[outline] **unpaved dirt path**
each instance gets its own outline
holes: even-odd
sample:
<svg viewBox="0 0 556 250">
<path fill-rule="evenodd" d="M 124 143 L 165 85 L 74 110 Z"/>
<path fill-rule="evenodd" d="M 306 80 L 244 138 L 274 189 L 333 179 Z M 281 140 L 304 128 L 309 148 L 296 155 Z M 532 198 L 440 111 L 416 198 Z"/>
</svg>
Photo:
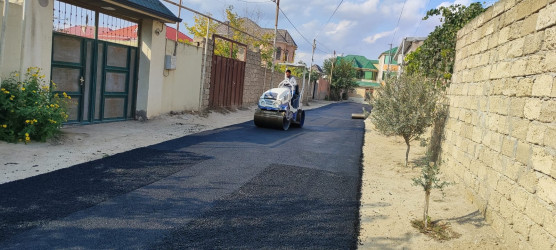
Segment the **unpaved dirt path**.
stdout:
<svg viewBox="0 0 556 250">
<path fill-rule="evenodd" d="M 482 216 L 461 191 L 461 184 L 452 185 L 445 189 L 445 198 L 439 190 L 432 191 L 429 215 L 433 220 L 442 220 L 450 223 L 454 231 L 461 234 L 460 238 L 442 242 L 438 242 L 419 232 L 411 226 L 411 220 L 422 219 L 422 214 L 424 202 L 424 193 L 421 187 L 413 186 L 412 179 L 420 174 L 420 169 L 415 167 L 404 167 L 404 160 L 406 147 L 405 143 L 401 137 L 387 137 L 379 134 L 368 118 L 365 122 L 366 128 L 365 141 L 363 149 L 363 169 L 362 192 L 360 212 L 361 225 L 359 241 L 359 249 L 510 249 L 498 237 L 494 230 L 485 222 Z M 411 143 L 410 162 L 418 159 L 424 156 L 425 148 L 419 146 L 418 140 Z"/>
</svg>

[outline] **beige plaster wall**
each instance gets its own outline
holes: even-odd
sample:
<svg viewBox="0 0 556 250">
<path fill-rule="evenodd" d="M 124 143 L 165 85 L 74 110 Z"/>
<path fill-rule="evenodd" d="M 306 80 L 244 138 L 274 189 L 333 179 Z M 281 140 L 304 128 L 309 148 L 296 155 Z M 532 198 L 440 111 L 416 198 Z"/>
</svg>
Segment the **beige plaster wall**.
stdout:
<svg viewBox="0 0 556 250">
<path fill-rule="evenodd" d="M 146 118 L 153 117 L 162 114 L 163 76 L 164 65 L 165 45 L 166 40 L 164 31 L 158 34 L 155 33 L 155 28 L 162 25 L 160 22 L 152 20 L 143 20 L 141 27 L 141 37 L 138 78 L 137 99 L 136 107 L 137 115 Z"/>
<path fill-rule="evenodd" d="M 26 72 L 27 67 L 40 67 L 48 80 L 50 77 L 51 51 L 52 43 L 52 29 L 53 9 L 53 0 L 29 1 L 20 1 L 10 1 L 9 12 L 6 28 L 6 36 L 3 54 L 2 62 L 0 70 L 0 76 L 5 77 L 14 71 Z M 4 2 L 0 0 L 0 13 L 3 13 L 3 6 Z M 2 25 L 2 18 L 0 18 L 0 25 Z"/>
<path fill-rule="evenodd" d="M 163 90 L 161 98 L 162 103 L 161 112 L 166 113 L 172 111 L 195 110 L 199 110 L 199 99 L 200 91 L 203 48 L 182 43 L 178 43 L 176 50 L 176 70 L 165 70 L 163 73 L 163 80 L 162 84 Z M 173 55 L 175 46 L 175 42 L 170 40 L 166 40 L 166 55 Z"/>
<path fill-rule="evenodd" d="M 450 108 L 444 136 L 442 159 L 444 163 L 443 170 L 459 183 L 465 184 L 467 196 L 484 215 L 486 219 L 507 242 L 517 248 L 534 249 L 556 249 L 556 43 L 556 0 L 500 0 L 458 32 L 455 70 L 448 93 Z"/>
</svg>

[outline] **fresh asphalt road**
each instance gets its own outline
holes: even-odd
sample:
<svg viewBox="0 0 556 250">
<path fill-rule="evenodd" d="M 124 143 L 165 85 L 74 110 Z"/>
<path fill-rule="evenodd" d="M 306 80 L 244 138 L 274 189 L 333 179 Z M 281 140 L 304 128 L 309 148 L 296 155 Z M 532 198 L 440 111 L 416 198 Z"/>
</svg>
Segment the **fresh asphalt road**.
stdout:
<svg viewBox="0 0 556 250">
<path fill-rule="evenodd" d="M 359 194 L 361 177 L 361 153 L 364 131 L 364 120 L 351 120 L 351 113 L 361 113 L 362 104 L 350 103 L 337 103 L 306 112 L 305 128 L 291 128 L 287 131 L 257 128 L 252 121 L 183 137 L 151 146 L 137 149 L 45 174 L 0 185 L 0 249 L 215 249 L 294 248 L 335 249 L 352 249 L 357 247 Z"/>
</svg>

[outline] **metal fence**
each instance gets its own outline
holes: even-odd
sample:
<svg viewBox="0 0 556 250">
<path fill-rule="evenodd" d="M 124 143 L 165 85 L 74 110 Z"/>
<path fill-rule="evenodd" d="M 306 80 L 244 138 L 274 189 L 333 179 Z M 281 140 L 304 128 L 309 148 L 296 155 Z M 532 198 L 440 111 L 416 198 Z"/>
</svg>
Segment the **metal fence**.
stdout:
<svg viewBox="0 0 556 250">
<path fill-rule="evenodd" d="M 112 16 L 96 11 L 83 8 L 62 1 L 54 0 L 53 31 L 83 37 L 117 43 L 130 46 L 138 47 L 138 26 L 136 23 Z"/>
</svg>

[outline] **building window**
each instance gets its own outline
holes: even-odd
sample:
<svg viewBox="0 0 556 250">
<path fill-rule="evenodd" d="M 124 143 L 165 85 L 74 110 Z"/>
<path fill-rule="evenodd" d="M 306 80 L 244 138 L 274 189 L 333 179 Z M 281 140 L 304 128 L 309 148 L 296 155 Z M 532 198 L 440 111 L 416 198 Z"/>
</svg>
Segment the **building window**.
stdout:
<svg viewBox="0 0 556 250">
<path fill-rule="evenodd" d="M 279 46 L 276 50 L 276 60 L 280 60 L 281 56 L 281 49 Z"/>
<path fill-rule="evenodd" d="M 288 56 L 289 52 L 290 51 L 286 50 L 284 56 L 285 57 L 284 60 L 285 61 L 287 62 L 288 60 Z"/>
</svg>

